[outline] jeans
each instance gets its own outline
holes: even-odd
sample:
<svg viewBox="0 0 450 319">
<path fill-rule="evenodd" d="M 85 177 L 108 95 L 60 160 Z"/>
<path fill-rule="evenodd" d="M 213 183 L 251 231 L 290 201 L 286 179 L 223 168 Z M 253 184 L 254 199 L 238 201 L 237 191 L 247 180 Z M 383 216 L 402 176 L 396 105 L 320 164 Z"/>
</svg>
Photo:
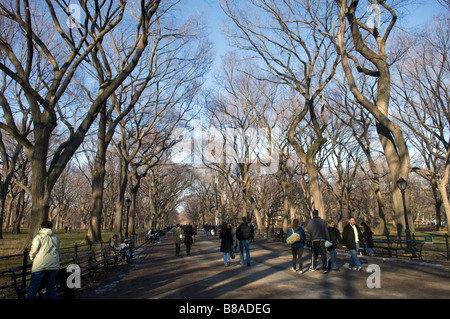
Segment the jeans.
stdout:
<svg viewBox="0 0 450 319">
<path fill-rule="evenodd" d="M 369 248 L 366 241 L 365 244 L 365 249 L 366 253 L 372 255 L 372 256 L 375 255 L 375 254 L 372 248 L 370 246 Z"/>
<path fill-rule="evenodd" d="M 249 240 L 241 240 L 239 241 L 240 257 L 240 264 L 243 265 L 244 259 L 244 249 L 245 247 L 246 255 L 246 260 L 247 264 L 250 264 L 250 257 L 249 244 Z"/>
<path fill-rule="evenodd" d="M 350 253 L 349 268 L 357 268 L 361 267 L 361 264 L 358 257 L 359 245 L 359 243 L 356 243 L 356 247 L 353 251 L 353 249 L 348 250 L 350 251 Z"/>
<path fill-rule="evenodd" d="M 337 255 L 337 249 L 335 248 L 330 247 L 329 246 L 328 251 L 330 254 L 330 260 L 328 266 L 328 268 L 334 270 L 338 269 L 337 262 L 336 263 Z"/>
<path fill-rule="evenodd" d="M 225 266 L 229 266 L 228 265 L 230 262 L 230 253 L 224 252 L 222 252 Z"/>
<path fill-rule="evenodd" d="M 33 272 L 31 274 L 30 282 L 28 290 L 28 299 L 36 299 L 36 295 L 41 286 L 42 279 L 46 279 L 46 299 L 56 299 L 56 279 L 58 270 L 41 270 L 43 271 Z"/>
</svg>

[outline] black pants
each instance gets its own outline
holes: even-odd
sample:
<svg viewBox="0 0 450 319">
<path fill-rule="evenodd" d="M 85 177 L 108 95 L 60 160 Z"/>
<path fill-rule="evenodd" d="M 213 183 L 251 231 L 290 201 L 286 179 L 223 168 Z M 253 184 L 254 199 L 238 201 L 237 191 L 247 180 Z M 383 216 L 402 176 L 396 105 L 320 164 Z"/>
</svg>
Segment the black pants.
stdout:
<svg viewBox="0 0 450 319">
<path fill-rule="evenodd" d="M 186 245 L 186 252 L 187 256 L 190 256 L 191 246 L 192 245 Z"/>
<path fill-rule="evenodd" d="M 327 251 L 325 245 L 325 241 L 323 240 L 318 240 L 316 241 L 312 241 L 312 268 L 316 269 L 317 263 L 317 259 L 320 252 L 322 263 L 322 270 L 327 270 Z"/>
<path fill-rule="evenodd" d="M 182 244 L 175 244 L 176 248 L 176 256 L 179 256 L 180 254 L 180 245 Z"/>
</svg>

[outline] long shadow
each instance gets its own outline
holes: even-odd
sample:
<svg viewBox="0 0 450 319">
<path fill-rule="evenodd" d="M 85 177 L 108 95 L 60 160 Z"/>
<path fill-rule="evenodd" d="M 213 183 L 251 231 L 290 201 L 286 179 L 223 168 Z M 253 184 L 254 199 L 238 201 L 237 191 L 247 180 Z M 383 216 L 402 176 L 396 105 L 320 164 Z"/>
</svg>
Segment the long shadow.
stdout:
<svg viewBox="0 0 450 319">
<path fill-rule="evenodd" d="M 240 296 L 253 298 L 253 295 L 248 295 L 251 284 L 258 280 L 262 280 L 280 271 L 288 271 L 290 267 L 290 252 L 286 247 L 275 245 L 273 243 L 261 241 L 252 245 L 253 254 L 252 259 L 256 264 L 265 264 L 268 268 L 255 271 L 255 267 L 249 267 L 233 266 L 228 268 L 224 267 L 217 247 L 211 248 L 208 242 L 204 248 L 199 241 L 198 250 L 193 249 L 193 257 L 177 257 L 168 255 L 168 251 L 174 251 L 169 242 L 161 243 L 154 257 L 146 261 L 147 265 L 140 265 L 152 268 L 151 274 L 151 280 L 135 279 L 137 284 L 133 284 L 133 291 L 121 291 L 120 294 L 126 296 L 140 290 L 143 298 L 214 298 L 222 298 L 226 295 L 230 296 L 230 291 L 237 291 L 239 296 L 239 291 L 246 295 Z M 334 298 L 348 297 L 353 298 L 353 288 L 349 279 L 345 292 L 345 296 L 333 296 L 332 289 L 332 282 L 325 276 L 322 281 L 311 278 L 302 278 L 302 282 L 309 281 L 315 282 L 319 281 L 323 291 L 322 298 Z M 283 298 L 283 295 L 276 295 L 270 291 L 257 291 L 257 298 Z M 188 279 L 198 273 L 203 274 L 203 278 L 192 283 Z M 286 262 L 272 264 L 271 260 L 282 256 L 287 258 Z M 196 266 L 182 267 L 187 261 L 196 259 Z M 308 258 L 304 255 L 304 266 L 308 267 Z M 290 284 L 290 279 L 278 284 Z M 172 284 L 179 280 L 181 287 Z M 266 251 L 261 255 L 261 248 Z M 272 290 L 277 291 L 276 284 Z M 223 271 L 216 271 L 222 267 Z M 186 279 L 186 283 L 181 282 Z M 166 286 L 168 290 L 164 292 Z M 234 261 L 236 263 L 239 257 Z M 158 290 L 157 294 L 154 289 Z M 204 261 L 204 265 L 200 264 Z"/>
</svg>

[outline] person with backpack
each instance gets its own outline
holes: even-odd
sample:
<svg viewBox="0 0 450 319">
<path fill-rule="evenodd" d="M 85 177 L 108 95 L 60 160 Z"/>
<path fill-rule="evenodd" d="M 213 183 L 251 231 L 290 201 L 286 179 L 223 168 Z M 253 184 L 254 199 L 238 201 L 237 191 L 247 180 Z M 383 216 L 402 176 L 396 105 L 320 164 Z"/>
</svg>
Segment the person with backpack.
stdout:
<svg viewBox="0 0 450 319">
<path fill-rule="evenodd" d="M 245 248 L 246 256 L 246 262 L 248 267 L 252 266 L 251 265 L 249 242 L 251 235 L 251 229 L 249 225 L 248 226 L 246 217 L 242 217 L 242 222 L 238 227 L 236 231 L 236 236 L 239 241 L 240 259 L 240 265 L 244 265 L 244 250 Z"/>
</svg>

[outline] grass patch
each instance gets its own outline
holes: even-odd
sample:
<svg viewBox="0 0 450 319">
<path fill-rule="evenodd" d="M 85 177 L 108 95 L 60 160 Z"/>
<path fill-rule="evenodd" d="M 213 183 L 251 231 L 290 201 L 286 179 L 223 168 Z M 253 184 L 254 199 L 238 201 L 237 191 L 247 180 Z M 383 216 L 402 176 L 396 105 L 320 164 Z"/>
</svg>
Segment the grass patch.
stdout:
<svg viewBox="0 0 450 319">
<path fill-rule="evenodd" d="M 22 228 L 20 234 L 16 234 L 5 232 L 3 234 L 3 239 L 0 239 L 0 256 L 14 255 L 23 253 L 23 247 L 27 238 L 29 233 L 27 228 Z M 85 239 L 88 230 L 75 230 L 70 233 L 67 233 L 63 230 L 56 230 L 55 233 L 59 236 L 60 240 L 60 248 L 74 247 L 76 243 L 80 245 L 87 243 Z M 103 241 L 109 241 L 112 237 L 114 233 L 113 231 L 102 231 L 102 237 Z"/>
</svg>

